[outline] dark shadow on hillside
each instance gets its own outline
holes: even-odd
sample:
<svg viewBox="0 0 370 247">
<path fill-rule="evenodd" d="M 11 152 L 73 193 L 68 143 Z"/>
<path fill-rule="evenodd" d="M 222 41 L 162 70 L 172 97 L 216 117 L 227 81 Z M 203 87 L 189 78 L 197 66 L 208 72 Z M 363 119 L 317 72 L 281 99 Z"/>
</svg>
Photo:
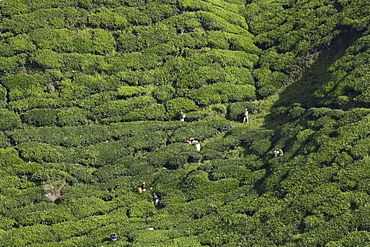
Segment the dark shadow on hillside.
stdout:
<svg viewBox="0 0 370 247">
<path fill-rule="evenodd" d="M 332 41 L 330 46 L 318 52 L 311 54 L 312 57 L 317 57 L 309 68 L 302 66 L 301 68 L 303 72 L 299 78 L 299 79 L 288 85 L 279 95 L 279 100 L 272 106 L 271 113 L 273 114 L 266 115 L 266 128 L 274 128 L 279 125 L 283 125 L 291 119 L 274 119 L 273 112 L 274 113 L 273 109 L 279 107 L 289 107 L 297 103 L 307 109 L 313 107 L 321 107 L 318 103 L 320 99 L 316 97 L 314 93 L 321 87 L 330 81 L 332 75 L 328 70 L 331 65 L 345 54 L 345 50 L 360 36 L 355 31 L 347 29 L 343 29 L 342 33 L 338 35 L 336 39 Z"/>
<path fill-rule="evenodd" d="M 330 46 L 316 53 L 311 55 L 314 61 L 308 68 L 301 66 L 302 73 L 298 79 L 290 84 L 279 94 L 279 98 L 270 109 L 270 114 L 265 117 L 265 128 L 274 130 L 275 134 L 271 139 L 271 143 L 276 143 L 280 139 L 279 127 L 293 120 L 289 114 L 276 114 L 275 112 L 277 107 L 285 107 L 288 109 L 295 104 L 299 104 L 303 108 L 307 109 L 313 107 L 320 107 L 319 101 L 323 99 L 315 96 L 315 92 L 320 88 L 326 85 L 331 80 L 332 74 L 328 70 L 336 61 L 345 55 L 345 50 L 361 36 L 355 30 L 343 29 L 341 34 L 337 36 L 337 38 L 331 42 Z M 265 182 L 272 176 L 277 176 L 276 180 L 281 181 L 285 179 L 286 174 L 274 173 L 275 167 L 282 166 L 288 162 L 290 158 L 296 155 L 288 152 L 282 157 L 276 158 L 272 158 L 272 149 L 276 146 L 272 146 L 270 150 L 270 155 L 266 155 L 262 158 L 265 165 L 262 167 L 267 170 L 265 174 L 255 185 L 255 189 L 260 195 L 268 191 L 279 191 L 278 184 L 271 185 L 270 182 Z M 288 145 L 283 147 L 289 150 L 289 144 L 294 142 L 294 139 L 285 141 Z"/>
</svg>

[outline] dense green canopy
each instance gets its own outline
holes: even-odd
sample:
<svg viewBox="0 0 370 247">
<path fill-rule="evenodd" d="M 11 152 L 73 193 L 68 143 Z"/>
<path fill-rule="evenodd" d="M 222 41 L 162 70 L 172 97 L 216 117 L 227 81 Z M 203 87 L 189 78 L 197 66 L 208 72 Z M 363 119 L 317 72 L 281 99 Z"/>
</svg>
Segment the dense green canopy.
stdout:
<svg viewBox="0 0 370 247">
<path fill-rule="evenodd" d="M 261 246 L 370 246 L 370 5 L 367 0 L 99 0 L 2 0 L 0 8 L 0 246 L 128 246 L 132 247 Z M 187 142 L 192 137 L 199 139 L 200 151 Z M 244 108 L 249 110 L 249 122 L 242 124 Z M 285 151 L 283 156 L 273 157 L 276 147 Z M 139 194 L 138 188 L 144 182 L 150 187 Z M 112 243 L 108 237 L 115 232 L 119 238 Z M 155 205 L 152 193 L 159 195 L 159 205 Z M 180 121 L 180 109 L 185 115 L 185 121 Z"/>
</svg>

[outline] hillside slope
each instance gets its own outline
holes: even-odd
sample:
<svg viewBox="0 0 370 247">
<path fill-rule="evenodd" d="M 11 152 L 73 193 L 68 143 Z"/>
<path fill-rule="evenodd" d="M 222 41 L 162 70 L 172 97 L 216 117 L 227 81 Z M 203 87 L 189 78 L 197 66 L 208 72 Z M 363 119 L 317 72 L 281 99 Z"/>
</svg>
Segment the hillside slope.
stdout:
<svg viewBox="0 0 370 247">
<path fill-rule="evenodd" d="M 292 0 L 229 0 L 91 1 L 87 0 L 49 1 L 0 1 L 0 131 L 0 246 L 182 246 L 370 246 L 370 220 L 369 113 L 368 84 L 370 4 L 365 1 Z M 192 137 L 200 139 L 201 151 L 186 142 Z M 249 108 L 249 123 L 243 124 L 241 112 Z M 144 181 L 151 188 L 141 194 L 136 190 Z M 274 148 L 283 148 L 284 156 L 274 158 Z M 159 205 L 153 205 L 153 192 L 159 196 Z M 119 240 L 111 242 L 108 236 L 116 232 Z M 179 121 L 180 109 L 186 114 L 185 121 Z"/>
</svg>

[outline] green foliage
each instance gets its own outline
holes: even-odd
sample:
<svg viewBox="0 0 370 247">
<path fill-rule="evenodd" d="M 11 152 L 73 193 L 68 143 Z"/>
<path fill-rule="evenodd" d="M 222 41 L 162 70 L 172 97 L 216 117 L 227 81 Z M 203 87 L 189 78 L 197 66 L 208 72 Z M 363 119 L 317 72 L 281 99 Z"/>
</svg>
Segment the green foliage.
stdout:
<svg viewBox="0 0 370 247">
<path fill-rule="evenodd" d="M 148 107 L 149 106 L 153 105 L 155 101 L 152 97 L 146 96 L 138 96 L 140 97 L 136 97 L 125 100 L 109 101 L 98 106 L 93 109 L 92 112 L 93 113 L 95 118 L 98 119 L 110 117 L 115 117 L 122 116 L 126 114 L 135 109 Z"/>
<path fill-rule="evenodd" d="M 21 126 L 21 119 L 18 114 L 13 112 L 6 109 L 0 109 L 0 130 L 6 130 L 13 129 L 17 128 Z"/>
<path fill-rule="evenodd" d="M 68 151 L 64 148 L 58 146 L 54 146 L 43 143 L 33 142 L 27 142 L 18 145 L 17 148 L 19 151 L 22 158 L 28 161 L 43 162 L 41 161 L 50 162 L 60 162 L 64 160 L 66 155 Z"/>
<path fill-rule="evenodd" d="M 28 35 L 24 34 L 21 34 L 14 37 L 9 38 L 8 41 L 9 46 L 12 51 L 16 54 L 16 53 L 27 52 L 31 52 L 35 51 L 36 47 L 37 46 L 33 45 Z"/>
<path fill-rule="evenodd" d="M 201 155 L 196 152 L 195 147 L 185 143 L 176 143 L 157 149 L 153 153 L 149 153 L 148 160 L 152 165 L 157 166 L 164 167 L 168 169 L 176 169 L 182 167 L 186 163 L 199 161 L 201 159 Z"/>
<path fill-rule="evenodd" d="M 301 117 L 303 115 L 305 111 L 305 109 L 301 107 L 298 104 L 297 106 L 293 106 L 289 111 L 289 115 L 294 119 Z"/>
<path fill-rule="evenodd" d="M 93 94 L 86 98 L 82 99 L 75 100 L 74 103 L 81 107 L 85 109 L 90 110 L 98 105 L 100 105 L 107 101 L 110 101 L 116 99 L 117 95 L 117 92 L 105 91 L 107 92 Z"/>
<path fill-rule="evenodd" d="M 18 54 L 12 57 L 6 58 L 8 57 L 0 57 L 0 71 L 7 73 L 12 73 L 17 72 L 20 70 L 20 66 L 23 66 L 25 63 L 26 54 L 22 53 L 20 54 Z"/>
<path fill-rule="evenodd" d="M 119 96 L 127 97 L 131 96 L 135 96 L 140 95 L 145 92 L 144 88 L 142 87 L 126 86 L 122 86 L 117 89 L 117 91 Z"/>
<path fill-rule="evenodd" d="M 94 29 L 92 32 L 92 48 L 94 52 L 94 53 L 103 55 L 114 51 L 116 44 L 116 43 L 112 35 L 108 32 L 104 30 L 98 29 Z"/>
<path fill-rule="evenodd" d="M 45 77 L 42 75 L 33 75 L 17 74 L 15 75 L 8 75 L 1 78 L 3 84 L 9 91 L 8 95 L 10 100 L 16 100 L 23 99 L 30 96 L 41 96 L 46 87 L 41 86 L 45 81 Z"/>
<path fill-rule="evenodd" d="M 70 108 L 58 110 L 60 111 L 57 114 L 57 125 L 62 126 L 72 126 L 81 125 L 89 123 L 88 116 L 89 118 L 90 113 L 89 111 L 76 107 L 70 107 Z"/>
<path fill-rule="evenodd" d="M 97 27 L 113 29 L 114 28 L 120 28 L 118 29 L 125 28 L 128 24 L 128 22 L 125 17 L 118 14 L 105 7 L 101 7 L 95 11 L 95 13 L 90 14 L 88 18 L 89 23 L 93 26 Z"/>
<path fill-rule="evenodd" d="M 17 33 L 21 33 L 28 32 L 38 27 L 58 28 L 62 28 L 67 27 L 72 28 L 80 23 L 86 22 L 86 11 L 78 8 L 66 7 L 68 8 L 61 8 L 39 9 L 34 11 L 29 14 L 20 14 L 12 16 L 12 18 L 4 18 L 2 25 L 6 30 L 10 30 Z"/>
<path fill-rule="evenodd" d="M 231 103 L 228 108 L 228 114 L 227 114 L 229 118 L 235 121 L 239 121 L 242 122 L 244 115 L 242 114 L 246 108 L 247 109 L 248 109 L 249 114 L 251 114 L 258 113 L 260 109 L 259 108 L 255 103 L 251 102 L 237 102 L 235 103 Z"/>
<path fill-rule="evenodd" d="M 46 109 L 32 109 L 21 115 L 22 121 L 28 124 L 38 126 L 36 127 L 45 126 L 49 126 L 54 124 L 57 122 L 57 118 L 59 111 L 54 109 L 50 109 L 44 108 Z"/>
<path fill-rule="evenodd" d="M 369 152 L 369 44 L 369 10 L 367 1 L 275 0 L 242 1 L 152 0 L 103 0 L 7 1 L 0 1 L 0 131 L 0 246 L 206 246 L 368 246 L 370 225 L 368 198 L 370 193 Z M 242 113 L 246 107 L 255 121 L 242 125 Z M 198 138 L 201 151 L 186 142 L 192 137 Z M 151 203 L 153 191 L 160 195 L 160 204 L 156 207 Z M 144 180 L 151 188 L 139 194 L 137 189 Z M 273 151 L 276 147 L 284 149 L 284 156 L 274 158 Z M 185 122 L 178 121 L 178 110 L 186 113 Z M 116 242 L 109 241 L 109 235 L 115 232 L 120 236 Z"/>
<path fill-rule="evenodd" d="M 166 114 L 164 105 L 160 104 L 154 104 L 147 107 L 145 107 L 141 109 L 136 109 L 132 111 L 131 111 L 124 116 L 123 119 L 127 121 L 136 121 L 155 120 L 162 120 L 162 121 L 166 119 Z"/>
<path fill-rule="evenodd" d="M 60 54 L 51 50 L 45 49 L 41 50 L 38 50 L 35 54 L 33 60 L 37 64 L 45 69 L 58 69 L 63 67 L 62 65 L 62 61 L 63 57 L 62 54 Z"/>
<path fill-rule="evenodd" d="M 237 101 L 244 101 L 248 99 L 251 99 L 255 97 L 255 90 L 254 86 L 250 85 L 236 85 L 224 83 L 214 83 L 216 84 L 208 85 L 204 86 L 199 89 L 193 90 L 192 91 L 189 96 L 199 105 L 209 105 L 219 103 L 223 103 Z"/>
<path fill-rule="evenodd" d="M 172 99 L 174 95 L 175 91 L 175 90 L 172 86 L 168 85 L 162 85 L 158 87 L 153 91 L 153 96 L 157 101 L 161 102 L 165 102 Z"/>
<path fill-rule="evenodd" d="M 9 141 L 10 141 L 8 137 L 9 136 L 6 136 L 2 131 L 0 134 L 0 148 L 9 148 L 11 146 Z"/>
<path fill-rule="evenodd" d="M 188 111 L 197 110 L 198 108 L 196 104 L 191 100 L 187 98 L 176 98 L 171 100 L 170 100 L 165 104 L 168 113 L 170 117 L 176 117 L 174 116 L 178 115 L 178 111 L 181 110 L 186 113 Z"/>
<path fill-rule="evenodd" d="M 40 224 L 35 224 L 37 225 L 33 226 L 26 227 L 9 232 L 9 234 L 4 235 L 0 242 L 2 245 L 17 246 L 27 245 L 40 242 L 52 241 L 56 241 L 57 240 L 54 234 L 49 230 L 50 228 L 49 226 Z"/>
<path fill-rule="evenodd" d="M 257 80 L 256 84 L 257 84 L 258 88 L 257 92 L 263 97 L 267 96 L 275 92 L 276 92 L 277 88 L 278 88 L 285 84 L 288 78 L 287 75 L 281 72 L 273 71 L 266 69 L 258 69 L 254 71 L 254 75 Z"/>
<path fill-rule="evenodd" d="M 172 142 L 183 142 L 188 140 L 189 138 L 194 137 L 201 141 L 208 138 L 215 136 L 219 134 L 230 130 L 232 126 L 230 122 L 226 120 L 221 120 L 216 119 L 212 120 L 206 120 L 199 121 L 187 124 L 187 125 L 174 131 L 173 132 L 169 140 Z"/>
</svg>

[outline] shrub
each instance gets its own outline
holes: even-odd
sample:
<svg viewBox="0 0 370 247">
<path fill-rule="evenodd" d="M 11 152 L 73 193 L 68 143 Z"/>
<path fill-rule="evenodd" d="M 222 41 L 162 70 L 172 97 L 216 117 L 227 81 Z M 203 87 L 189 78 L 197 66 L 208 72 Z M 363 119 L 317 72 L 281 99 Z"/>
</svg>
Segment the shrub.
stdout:
<svg viewBox="0 0 370 247">
<path fill-rule="evenodd" d="M 25 14 L 15 15 L 12 19 L 6 18 L 3 24 L 5 29 L 12 30 L 17 33 L 21 33 L 28 32 L 34 29 L 42 27 L 55 28 L 62 28 L 66 27 L 73 28 L 81 22 L 84 23 L 86 22 L 86 11 L 80 8 L 68 7 L 67 6 L 63 8 L 57 8 L 37 9 L 29 14 Z"/>
<path fill-rule="evenodd" d="M 67 53 L 63 53 L 59 59 L 62 61 L 61 68 L 64 71 L 80 71 L 83 73 L 90 74 L 94 74 L 98 72 L 104 71 L 108 69 L 112 71 L 113 67 L 108 65 L 105 61 L 105 59 L 109 56 L 102 56 L 90 54 Z"/>
<path fill-rule="evenodd" d="M 162 121 L 166 119 L 165 109 L 164 105 L 160 104 L 153 104 L 153 105 L 140 109 L 136 109 L 132 111 L 131 111 L 124 116 L 123 119 L 129 121 L 139 121 L 156 120 L 160 120 Z"/>
<path fill-rule="evenodd" d="M 34 125 L 38 127 L 51 125 L 56 124 L 59 111 L 60 110 L 43 108 L 44 109 L 32 109 L 21 115 L 22 121 L 28 124 Z"/>
<path fill-rule="evenodd" d="M 76 87 L 81 87 L 80 91 L 87 91 L 86 94 L 99 93 L 106 91 L 112 88 L 112 87 L 111 83 L 108 83 L 105 77 L 101 75 L 87 75 L 80 73 L 75 72 L 74 74 L 73 72 L 73 78 L 72 85 L 65 83 L 67 84 L 58 83 L 58 87 L 60 88 L 68 86 L 70 87 L 74 85 L 76 85 Z"/>
<path fill-rule="evenodd" d="M 114 117 L 123 116 L 130 112 L 131 111 L 138 108 L 144 108 L 149 106 L 156 102 L 155 101 L 152 97 L 146 96 L 141 96 L 137 97 L 131 98 L 127 100 L 123 100 L 109 101 L 103 104 L 98 106 L 92 110 L 92 111 L 97 119 L 109 117 Z"/>
<path fill-rule="evenodd" d="M 23 112 L 36 108 L 46 108 L 48 107 L 55 108 L 63 106 L 70 104 L 68 103 L 62 99 L 57 99 L 45 97 L 41 96 L 43 95 L 39 95 L 37 96 L 33 96 L 20 100 L 15 101 L 11 101 L 8 105 L 9 109 L 13 110 L 14 111 Z"/>
<path fill-rule="evenodd" d="M 75 155 L 74 159 L 78 161 L 83 164 L 97 166 L 102 166 L 106 164 L 110 164 L 123 156 L 127 156 L 134 153 L 134 147 L 130 146 L 126 140 L 120 140 L 113 142 L 105 142 L 97 143 L 88 147 L 83 147 L 79 148 Z"/>
<path fill-rule="evenodd" d="M 26 98 L 30 96 L 38 96 L 43 95 L 45 88 L 44 83 L 45 85 L 46 80 L 44 75 L 40 75 L 38 74 L 34 75 L 18 74 L 13 75 L 2 76 L 1 80 L 3 81 L 3 85 L 9 90 L 9 96 L 11 100 L 17 100 Z"/>
<path fill-rule="evenodd" d="M 174 237 L 181 237 L 181 235 L 178 230 L 165 230 L 160 229 L 152 231 L 146 230 L 140 230 L 134 231 L 130 234 L 130 238 L 132 238 L 136 244 L 144 246 L 146 245 L 150 245 L 154 247 L 158 247 L 164 243 L 168 243 L 170 239 Z"/>
<path fill-rule="evenodd" d="M 5 103 L 5 102 L 7 99 L 7 92 L 6 88 L 2 85 L 0 85 L 0 102 Z"/>
<path fill-rule="evenodd" d="M 325 244 L 329 247 L 348 246 L 365 246 L 369 244 L 370 243 L 369 238 L 370 240 L 370 234 L 366 231 L 356 231 L 354 232 L 349 232 L 348 235 L 345 236 L 340 239 L 335 241 L 331 241 Z"/>
<path fill-rule="evenodd" d="M 44 182 L 56 181 L 65 179 L 70 178 L 70 176 L 67 172 L 61 171 L 57 169 L 44 169 L 36 172 L 32 175 L 31 180 L 37 182 L 37 183 Z M 52 200 L 52 196 L 48 199 Z"/>
<path fill-rule="evenodd" d="M 186 121 L 190 122 L 197 121 L 201 120 L 207 117 L 208 117 L 212 116 L 206 112 L 202 111 L 192 111 L 186 114 Z"/>
<path fill-rule="evenodd" d="M 217 103 L 221 103 L 237 101 L 241 101 L 254 98 L 255 96 L 255 90 L 254 86 L 250 85 L 235 85 L 228 83 L 214 83 L 216 84 L 208 85 L 204 86 L 199 89 L 192 90 L 189 95 L 197 104 L 202 105 L 208 105 Z"/>
<path fill-rule="evenodd" d="M 127 97 L 132 96 L 137 96 L 142 94 L 146 91 L 145 90 L 143 87 L 133 86 L 122 86 L 117 89 L 117 91 L 119 96 Z"/>
<path fill-rule="evenodd" d="M 148 215 L 153 215 L 154 213 L 155 208 L 153 204 L 150 201 L 144 200 L 140 201 L 136 201 L 135 203 L 135 206 L 131 207 L 130 211 L 129 212 L 129 217 L 133 217 L 144 218 L 148 217 Z"/>
<path fill-rule="evenodd" d="M 214 104 L 223 102 L 222 101 L 220 95 L 211 87 L 213 86 L 204 86 L 199 89 L 192 90 L 189 95 L 189 97 L 193 100 L 199 105 L 204 106 Z"/>
<path fill-rule="evenodd" d="M 169 169 L 176 169 L 182 167 L 186 163 L 199 161 L 202 156 L 196 151 L 195 147 L 186 143 L 175 143 L 167 146 L 156 149 L 155 151 L 148 154 L 148 161 L 153 165 L 159 167 L 165 167 Z"/>
<path fill-rule="evenodd" d="M 270 150 L 271 150 L 272 143 L 270 140 L 266 139 L 261 139 L 253 141 L 250 147 L 250 149 L 251 153 L 259 156 L 263 156 L 265 154 Z"/>
<path fill-rule="evenodd" d="M 175 89 L 170 85 L 162 85 L 158 87 L 153 91 L 153 96 L 157 101 L 161 102 L 165 102 L 172 99 L 175 93 Z"/>
<path fill-rule="evenodd" d="M 78 99 L 75 101 L 73 101 L 73 103 L 85 109 L 91 110 L 91 109 L 108 101 L 111 101 L 117 98 L 117 92 L 111 91 L 107 91 L 105 92 L 93 94 L 83 99 Z"/>
<path fill-rule="evenodd" d="M 90 114 L 90 112 L 80 108 L 76 107 L 69 107 L 71 108 L 61 109 L 57 114 L 57 125 L 62 126 L 72 126 L 81 125 L 89 123 L 88 119 L 87 118 Z"/>
<path fill-rule="evenodd" d="M 294 56 L 292 52 L 280 53 L 271 50 L 267 50 L 261 55 L 260 62 L 262 66 L 262 67 L 276 71 L 280 71 L 283 72 L 288 73 L 295 67 L 293 66 L 294 60 Z"/>
<path fill-rule="evenodd" d="M 62 203 L 62 207 L 73 215 L 78 219 L 86 218 L 86 217 L 105 214 L 114 209 L 113 204 L 112 204 L 101 199 L 97 198 L 93 196 L 88 197 L 83 195 L 77 198 L 68 198 L 64 199 L 62 194 L 61 199 Z"/>
<path fill-rule="evenodd" d="M 263 97 L 275 93 L 278 88 L 279 88 L 287 81 L 288 77 L 286 74 L 277 71 L 273 71 L 263 68 L 254 71 L 253 74 L 257 80 L 256 85 L 257 83 L 258 93 Z"/>
<path fill-rule="evenodd" d="M 36 141 L 34 142 L 41 142 L 57 146 L 63 146 L 67 147 L 80 146 L 90 145 L 94 143 L 110 140 L 112 138 L 111 133 L 109 128 L 100 126 L 88 125 L 90 126 L 69 127 L 67 126 L 62 128 L 56 127 L 43 127 L 17 130 L 12 133 L 12 138 L 19 143 Z"/>
<path fill-rule="evenodd" d="M 112 35 L 112 34 L 105 30 L 101 29 L 93 29 L 92 32 L 92 50 L 94 54 L 103 55 L 110 53 L 112 53 L 115 49 L 116 44 L 115 40 Z M 120 16 L 118 17 L 125 20 L 124 17 Z"/>
<path fill-rule="evenodd" d="M 10 140 L 6 134 L 2 132 L 0 134 L 0 148 L 9 148 L 11 146 L 10 141 Z"/>
<path fill-rule="evenodd" d="M 227 117 L 234 121 L 242 121 L 244 115 L 242 114 L 247 107 L 249 113 L 252 114 L 255 112 L 257 112 L 260 110 L 256 105 L 255 103 L 251 102 L 237 102 L 235 103 L 231 103 L 228 107 L 228 112 Z"/>
<path fill-rule="evenodd" d="M 223 104 L 216 104 L 211 106 L 210 106 L 212 110 L 213 110 L 217 113 L 223 115 L 227 113 L 227 106 Z"/>
<path fill-rule="evenodd" d="M 105 7 L 100 7 L 99 9 L 95 10 L 95 13 L 91 13 L 88 18 L 89 23 L 94 26 L 96 27 L 112 29 L 121 29 L 125 28 L 128 24 L 128 22 L 125 17 L 116 13 Z"/>
<path fill-rule="evenodd" d="M 21 119 L 18 114 L 15 113 L 6 109 L 0 108 L 0 130 L 7 130 L 16 128 L 20 127 L 21 123 Z"/>
<path fill-rule="evenodd" d="M 40 66 L 45 69 L 58 69 L 63 67 L 63 55 L 59 53 L 46 49 L 42 49 L 44 50 L 37 50 L 32 60 Z"/>
<path fill-rule="evenodd" d="M 206 119 L 199 121 L 190 123 L 177 130 L 175 130 L 169 139 L 169 141 L 174 142 L 183 142 L 188 140 L 189 138 L 194 137 L 201 141 L 205 139 L 227 131 L 231 129 L 231 124 L 228 120 L 212 119 Z"/>
<path fill-rule="evenodd" d="M 166 103 L 165 107 L 166 106 L 167 113 L 170 118 L 173 118 L 178 115 L 178 111 L 182 109 L 185 113 L 189 111 L 196 110 L 198 109 L 198 107 L 192 100 L 185 98 L 176 98 L 171 100 L 170 100 Z"/>
<path fill-rule="evenodd" d="M 366 158 L 364 158 L 360 160 L 352 163 L 348 165 L 343 169 L 340 170 L 335 177 L 335 181 L 336 179 L 340 184 L 342 189 L 347 191 L 356 188 L 356 186 L 363 181 L 365 181 L 367 176 L 369 176 L 369 172 L 366 168 Z"/>
<path fill-rule="evenodd" d="M 90 35 L 86 35 L 86 33 L 80 33 L 77 37 L 73 31 L 65 29 L 55 29 L 43 28 L 39 28 L 30 32 L 29 35 L 30 39 L 36 44 L 39 49 L 49 49 L 58 52 L 85 52 L 89 51 L 91 44 L 89 41 Z M 80 46 L 76 48 L 76 44 L 80 43 L 82 40 L 90 45 L 88 49 L 84 49 Z"/>
<path fill-rule="evenodd" d="M 58 209 L 59 208 L 50 209 L 52 208 L 47 208 L 47 209 L 35 211 L 33 212 L 24 212 L 22 217 L 21 218 L 17 220 L 21 225 L 26 226 L 30 226 L 40 224 L 49 225 L 65 221 L 70 220 L 74 218 L 69 212 L 64 212 Z M 23 212 L 19 212 L 20 214 Z"/>
<path fill-rule="evenodd" d="M 176 83 L 176 86 L 180 88 L 199 88 L 199 87 L 218 82 L 224 82 L 228 76 L 225 71 L 219 63 L 215 63 L 208 65 L 202 65 L 203 63 L 207 63 L 211 58 L 206 56 L 193 57 L 192 59 L 196 60 L 189 65 L 190 68 L 197 66 L 189 71 L 185 70 L 180 74 L 182 74 Z M 201 61 L 196 61 L 197 58 Z"/>
<path fill-rule="evenodd" d="M 289 111 L 289 115 L 294 119 L 296 119 L 302 116 L 305 111 L 305 109 L 299 106 L 296 106 L 292 107 Z"/>
<path fill-rule="evenodd" d="M 42 169 L 42 166 L 39 164 L 31 162 L 25 163 L 19 156 L 16 150 L 12 148 L 3 148 L 5 149 L 0 149 L 0 156 L 1 160 L 0 167 L 1 167 L 0 171 L 9 175 L 31 175 L 36 172 Z"/>
<path fill-rule="evenodd" d="M 211 149 L 220 152 L 226 152 L 231 150 L 238 146 L 239 146 L 240 142 L 241 141 L 233 137 L 226 137 L 221 139 L 216 140 L 211 143 L 208 143 L 205 147 L 205 149 Z"/>
<path fill-rule="evenodd" d="M 10 230 L 10 228 L 16 224 L 16 221 L 13 219 L 7 217 L 1 216 L 0 219 L 0 229 L 6 230 L 4 231 Z"/>
<path fill-rule="evenodd" d="M 57 241 L 55 234 L 53 234 L 50 230 L 50 226 L 46 225 L 38 224 L 34 225 L 20 228 L 7 232 L 0 241 L 0 245 L 7 246 L 25 246 L 36 243 L 51 241 Z"/>
<path fill-rule="evenodd" d="M 320 108 L 310 108 L 308 111 L 309 115 L 313 117 L 315 119 L 325 116 L 331 113 L 333 111 L 329 108 L 322 107 Z"/>
<path fill-rule="evenodd" d="M 215 181 L 217 181 L 221 179 L 230 178 L 234 178 L 239 180 L 240 181 L 242 180 L 250 174 L 250 170 L 244 166 L 240 165 L 228 164 L 222 164 L 223 159 L 220 163 L 219 160 L 215 160 L 210 163 L 216 167 L 210 172 L 210 177 L 209 175 L 210 180 Z"/>
<path fill-rule="evenodd" d="M 17 146 L 17 150 L 18 149 L 22 158 L 28 161 L 32 161 L 41 162 L 43 161 L 48 162 L 60 162 L 65 160 L 68 153 L 68 150 L 59 146 L 53 146 L 48 144 L 36 142 L 25 142 L 27 143 L 22 143 L 18 145 Z"/>
<path fill-rule="evenodd" d="M 197 198 L 200 198 L 206 195 L 207 191 L 203 189 L 208 188 L 211 181 L 208 178 L 208 174 L 207 172 L 198 170 L 199 171 L 194 171 L 188 174 L 184 180 L 182 186 L 183 184 L 183 189 L 185 193 L 189 196 L 189 199 L 195 199 L 197 195 L 198 196 L 202 196 Z"/>
<path fill-rule="evenodd" d="M 226 154 L 224 152 L 215 150 L 210 147 L 206 146 L 206 147 L 202 149 L 202 155 L 204 160 L 222 159 L 226 157 Z"/>
<path fill-rule="evenodd" d="M 56 85 L 58 87 L 58 91 L 60 95 L 60 97 L 69 101 L 71 100 L 82 99 L 87 97 L 94 92 L 95 89 L 91 89 L 87 86 L 86 86 L 82 84 L 87 84 L 89 79 L 85 77 L 86 78 L 80 78 L 82 77 L 78 76 L 75 81 L 68 79 L 57 82 Z"/>
<path fill-rule="evenodd" d="M 19 34 L 19 35 L 12 37 L 9 38 L 8 41 L 10 48 L 14 53 L 18 53 L 23 52 L 27 53 L 28 52 L 32 52 L 36 50 L 36 46 L 32 43 L 28 35 L 26 34 Z"/>
</svg>

